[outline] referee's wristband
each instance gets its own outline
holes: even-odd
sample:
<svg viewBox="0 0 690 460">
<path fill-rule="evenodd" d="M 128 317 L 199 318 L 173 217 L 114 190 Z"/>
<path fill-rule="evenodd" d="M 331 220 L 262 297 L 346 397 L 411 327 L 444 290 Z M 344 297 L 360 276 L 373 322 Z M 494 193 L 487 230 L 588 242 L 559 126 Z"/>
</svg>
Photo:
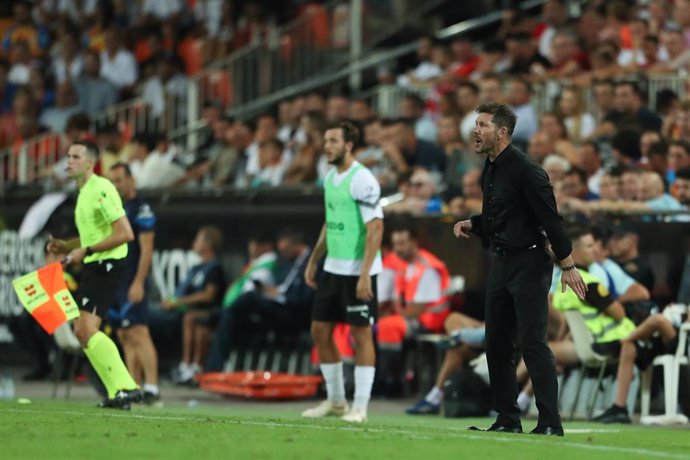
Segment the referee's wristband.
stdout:
<svg viewBox="0 0 690 460">
<path fill-rule="evenodd" d="M 566 267 L 561 267 L 561 270 L 565 272 L 565 271 L 569 271 L 574 269 L 577 267 L 574 264 Z"/>
<path fill-rule="evenodd" d="M 85 250 L 85 254 L 86 256 L 90 256 L 94 254 L 94 252 L 91 247 L 86 247 Z"/>
</svg>

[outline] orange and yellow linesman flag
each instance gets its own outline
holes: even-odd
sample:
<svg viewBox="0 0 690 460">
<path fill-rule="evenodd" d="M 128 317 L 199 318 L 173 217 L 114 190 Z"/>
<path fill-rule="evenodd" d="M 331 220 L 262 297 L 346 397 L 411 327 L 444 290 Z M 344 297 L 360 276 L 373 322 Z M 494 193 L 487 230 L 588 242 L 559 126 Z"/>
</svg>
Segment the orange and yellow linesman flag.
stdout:
<svg viewBox="0 0 690 460">
<path fill-rule="evenodd" d="M 60 262 L 56 262 L 13 280 L 12 284 L 19 299 L 24 307 L 49 334 L 53 333 L 57 328 L 67 321 L 79 317 L 78 307 L 67 287 L 64 277 L 64 273 Z"/>
</svg>

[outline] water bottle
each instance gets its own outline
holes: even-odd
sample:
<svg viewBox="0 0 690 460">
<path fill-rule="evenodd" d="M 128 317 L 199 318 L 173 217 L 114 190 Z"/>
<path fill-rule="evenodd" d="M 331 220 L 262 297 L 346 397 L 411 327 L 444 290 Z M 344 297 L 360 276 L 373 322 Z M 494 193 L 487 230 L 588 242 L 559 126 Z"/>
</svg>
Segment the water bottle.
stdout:
<svg viewBox="0 0 690 460">
<path fill-rule="evenodd" d="M 14 400 L 15 394 L 14 383 L 12 377 L 3 375 L 4 376 L 0 376 L 0 400 Z"/>
</svg>

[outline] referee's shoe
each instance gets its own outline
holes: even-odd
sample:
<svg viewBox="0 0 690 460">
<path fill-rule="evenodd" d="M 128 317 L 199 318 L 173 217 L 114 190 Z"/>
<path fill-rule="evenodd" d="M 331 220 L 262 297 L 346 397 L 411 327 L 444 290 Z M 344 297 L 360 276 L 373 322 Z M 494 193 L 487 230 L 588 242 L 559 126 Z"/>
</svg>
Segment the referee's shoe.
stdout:
<svg viewBox="0 0 690 460">
<path fill-rule="evenodd" d="M 111 408 L 129 411 L 131 408 L 131 403 L 133 402 L 137 403 L 143 401 L 143 394 L 139 388 L 131 390 L 122 390 L 118 391 L 114 398 L 107 398 L 102 401 L 98 407 L 103 408 Z"/>
</svg>

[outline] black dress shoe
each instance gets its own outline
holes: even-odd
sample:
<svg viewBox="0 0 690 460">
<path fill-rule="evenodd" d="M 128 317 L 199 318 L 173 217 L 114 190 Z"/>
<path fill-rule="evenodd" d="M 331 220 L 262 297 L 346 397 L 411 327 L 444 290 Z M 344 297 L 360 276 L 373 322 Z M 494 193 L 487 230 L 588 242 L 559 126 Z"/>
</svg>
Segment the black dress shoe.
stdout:
<svg viewBox="0 0 690 460">
<path fill-rule="evenodd" d="M 538 426 L 529 433 L 534 434 L 552 436 L 557 436 L 564 437 L 564 432 L 562 427 Z"/>
<path fill-rule="evenodd" d="M 485 430 L 482 429 L 475 426 L 470 426 L 468 429 L 472 431 L 485 431 L 489 432 L 512 433 L 521 433 L 523 432 L 522 428 L 520 424 L 512 425 L 506 425 L 495 423 L 492 426 Z"/>
</svg>

